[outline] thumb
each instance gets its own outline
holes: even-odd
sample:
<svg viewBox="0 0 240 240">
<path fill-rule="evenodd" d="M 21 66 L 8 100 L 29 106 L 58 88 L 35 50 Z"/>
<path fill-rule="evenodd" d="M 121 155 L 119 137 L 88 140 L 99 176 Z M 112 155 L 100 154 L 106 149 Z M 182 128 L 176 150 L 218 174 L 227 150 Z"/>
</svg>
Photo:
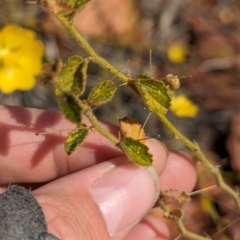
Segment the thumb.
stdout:
<svg viewBox="0 0 240 240">
<path fill-rule="evenodd" d="M 43 186 L 32 192 L 42 207 L 45 214 L 49 229 L 49 232 L 55 235 L 61 239 L 69 239 L 73 240 L 84 239 L 122 239 L 147 212 L 149 211 L 156 201 L 159 194 L 159 178 L 153 167 L 149 168 L 138 166 L 122 156 L 118 158 L 107 161 L 61 178 Z M 163 154 L 161 149 L 161 156 Z M 166 161 L 166 159 L 161 160 Z"/>
</svg>

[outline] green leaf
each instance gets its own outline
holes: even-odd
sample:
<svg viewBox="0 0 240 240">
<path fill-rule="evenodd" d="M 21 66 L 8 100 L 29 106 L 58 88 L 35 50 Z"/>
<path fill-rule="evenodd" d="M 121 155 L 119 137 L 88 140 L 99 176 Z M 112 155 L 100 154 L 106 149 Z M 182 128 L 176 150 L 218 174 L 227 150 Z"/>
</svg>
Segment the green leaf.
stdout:
<svg viewBox="0 0 240 240">
<path fill-rule="evenodd" d="M 133 138 L 126 137 L 125 139 L 120 142 L 120 146 L 129 159 L 139 165 L 146 166 L 151 166 L 152 164 L 152 155 L 147 151 L 149 150 L 147 146 L 137 140 L 131 139 Z"/>
<path fill-rule="evenodd" d="M 88 135 L 89 131 L 89 128 L 88 128 L 84 125 L 80 127 L 82 128 L 77 128 L 69 132 L 68 135 L 67 139 L 65 141 L 65 150 L 68 155 L 72 154 L 78 146 L 79 146 L 83 143 L 85 139 Z"/>
<path fill-rule="evenodd" d="M 90 105 L 93 105 L 98 106 L 110 101 L 112 99 L 117 88 L 113 81 L 111 80 L 104 80 L 104 81 L 96 85 L 90 92 L 87 99 Z"/>
<path fill-rule="evenodd" d="M 89 60 L 85 59 L 84 59 L 80 56 L 73 56 L 68 59 L 68 61 L 64 65 L 59 75 L 57 80 L 59 84 L 59 87 L 61 91 L 66 93 L 70 92 L 78 96 L 80 96 L 85 90 L 87 74 L 86 73 L 87 67 Z"/>
<path fill-rule="evenodd" d="M 79 124 L 81 121 L 81 109 L 76 101 L 72 96 L 68 96 L 67 94 L 63 94 L 60 96 L 59 94 L 58 98 L 59 106 L 62 111 L 64 114 L 66 118 L 75 123 Z"/>
<path fill-rule="evenodd" d="M 160 112 L 164 114 L 166 113 L 170 106 L 171 98 L 169 94 L 169 91 L 166 85 L 160 80 L 154 79 L 148 76 L 144 75 L 139 75 L 136 80 L 130 81 L 129 80 L 129 85 L 141 98 L 150 111 L 155 112 Z"/>
</svg>

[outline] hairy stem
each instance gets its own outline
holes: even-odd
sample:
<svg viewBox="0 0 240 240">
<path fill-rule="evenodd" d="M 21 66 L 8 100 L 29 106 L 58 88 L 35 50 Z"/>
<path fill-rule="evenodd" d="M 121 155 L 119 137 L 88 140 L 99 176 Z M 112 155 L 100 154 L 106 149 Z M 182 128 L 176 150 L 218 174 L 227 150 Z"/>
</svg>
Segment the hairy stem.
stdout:
<svg viewBox="0 0 240 240">
<path fill-rule="evenodd" d="M 177 217 L 173 216 L 168 206 L 166 205 L 161 196 L 160 196 L 158 200 L 160 206 L 164 213 L 165 218 L 169 219 L 175 219 L 177 224 L 181 233 L 181 235 L 193 240 L 208 240 L 211 238 L 204 237 L 200 235 L 199 235 L 187 230 L 184 225 L 182 220 L 181 219 L 177 219 L 177 221 L 175 218 Z"/>
<path fill-rule="evenodd" d="M 109 140 L 116 145 L 121 141 L 104 128 L 101 125 L 93 113 L 90 106 L 88 104 L 81 100 L 74 94 L 70 92 L 67 92 L 67 93 L 63 90 L 61 85 L 58 83 L 57 76 L 53 78 L 53 81 L 55 85 L 61 92 L 71 96 L 72 97 L 73 97 L 79 106 L 82 112 L 89 120 L 96 131 L 97 131 Z"/>
<path fill-rule="evenodd" d="M 198 158 L 215 176 L 218 186 L 230 195 L 231 195 L 235 202 L 239 211 L 240 211 L 240 199 L 238 194 L 228 185 L 226 183 L 224 180 L 218 167 L 215 167 L 205 156 L 199 147 L 197 143 L 193 143 L 179 132 L 171 122 L 167 119 L 165 115 L 158 113 L 156 113 L 159 118 L 169 130 L 173 133 L 174 137 L 182 141 L 189 149 L 195 153 Z"/>
<path fill-rule="evenodd" d="M 196 234 L 186 229 L 182 221 L 183 220 L 177 220 L 177 222 L 176 220 L 177 224 L 182 236 L 186 237 L 190 239 L 199 240 L 209 240 L 212 238 L 206 237 L 204 237 Z"/>
<path fill-rule="evenodd" d="M 115 136 L 111 134 L 99 124 L 99 122 L 95 116 L 92 112 L 91 108 L 90 110 L 89 108 L 86 112 L 85 110 L 85 115 L 89 120 L 93 126 L 96 131 L 97 131 L 104 136 L 109 140 L 116 145 L 119 144 L 120 140 L 121 139 L 116 138 Z"/>
<path fill-rule="evenodd" d="M 55 16 L 69 31 L 72 35 L 86 52 L 92 57 L 95 62 L 96 62 L 105 69 L 110 72 L 117 76 L 117 77 L 125 83 L 127 83 L 128 79 L 128 77 L 122 73 L 116 68 L 112 65 L 107 62 L 107 61 L 97 54 L 75 27 L 64 17 L 60 15 L 55 15 Z"/>
<path fill-rule="evenodd" d="M 240 200 L 238 194 L 229 186 L 225 182 L 222 177 L 221 173 L 218 168 L 213 165 L 204 155 L 200 149 L 197 143 L 192 142 L 180 133 L 168 119 L 163 114 L 156 112 L 156 114 L 166 127 L 173 133 L 174 137 L 178 139 L 184 143 L 190 150 L 194 152 L 202 163 L 214 174 L 219 187 L 232 196 L 237 206 L 238 210 L 240 210 Z M 72 23 L 63 16 L 55 14 L 55 16 L 68 30 L 77 41 L 82 47 L 93 59 L 97 63 L 105 69 L 118 77 L 122 81 L 126 84 L 129 80 L 129 78 L 97 54 L 87 42 L 84 38 L 72 24 Z M 90 107 L 82 101 L 78 99 L 76 99 L 79 105 L 82 109 L 84 113 L 89 119 L 95 129 L 108 139 L 115 144 L 119 144 L 119 140 L 114 136 L 105 130 L 98 122 L 96 118 L 92 112 Z M 186 229 L 181 219 L 175 220 L 182 234 L 183 235 L 191 239 L 201 240 L 205 240 L 209 239 L 209 238 L 198 235 L 187 230 Z M 171 216 L 171 213 L 164 201 L 160 197 L 159 203 L 164 212 L 165 215 Z"/>
</svg>

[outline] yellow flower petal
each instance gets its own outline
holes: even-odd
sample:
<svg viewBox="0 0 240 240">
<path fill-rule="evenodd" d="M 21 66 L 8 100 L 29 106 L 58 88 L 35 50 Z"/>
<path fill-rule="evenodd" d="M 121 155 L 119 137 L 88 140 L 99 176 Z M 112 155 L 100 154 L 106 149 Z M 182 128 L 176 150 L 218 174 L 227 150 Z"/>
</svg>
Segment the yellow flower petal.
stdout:
<svg viewBox="0 0 240 240">
<path fill-rule="evenodd" d="M 25 71 L 24 71 L 21 69 L 14 68 L 11 68 L 7 69 L 3 70 L 5 71 L 0 71 L 0 80 L 1 78 L 0 85 L 0 89 L 3 93 L 7 94 L 11 93 L 17 89 L 18 90 L 28 90 L 32 88 L 36 84 L 36 80 L 34 76 Z M 24 82 L 24 84 L 21 83 Z"/>
<path fill-rule="evenodd" d="M 32 31 L 30 30 L 24 29 L 16 25 L 12 24 L 7 24 L 2 30 L 3 35 L 4 37 L 5 47 L 9 49 L 17 49 L 23 45 L 23 44 L 27 44 L 28 42 L 33 40 L 36 38 L 36 34 Z"/>
<path fill-rule="evenodd" d="M 171 101 L 171 105 L 170 109 L 176 116 L 180 118 L 189 117 L 195 117 L 197 114 L 199 110 L 198 106 L 196 105 L 191 101 L 184 95 L 178 95 L 180 96 L 173 97 Z"/>
<path fill-rule="evenodd" d="M 174 44 L 175 45 L 170 45 L 167 51 L 167 55 L 169 60 L 174 63 L 181 63 L 185 61 L 187 57 L 189 51 L 188 50 L 186 46 L 185 46 Z"/>
<path fill-rule="evenodd" d="M 40 74 L 42 70 L 42 59 L 44 55 L 44 48 L 41 42 L 37 40 L 35 32 L 30 30 L 24 29 L 18 26 L 13 24 L 9 24 L 4 27 L 0 32 L 0 90 L 5 93 L 10 93 L 16 90 L 28 90 L 32 88 L 36 83 L 36 75 Z"/>
</svg>

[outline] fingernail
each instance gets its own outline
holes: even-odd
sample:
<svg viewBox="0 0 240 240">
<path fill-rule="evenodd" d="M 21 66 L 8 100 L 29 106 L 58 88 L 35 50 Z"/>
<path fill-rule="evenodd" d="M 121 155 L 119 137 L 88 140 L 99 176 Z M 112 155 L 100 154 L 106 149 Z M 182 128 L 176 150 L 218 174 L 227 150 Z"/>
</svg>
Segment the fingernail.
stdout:
<svg viewBox="0 0 240 240">
<path fill-rule="evenodd" d="M 149 211 L 156 201 L 159 194 L 159 181 L 158 176 L 153 167 L 148 168 L 137 166 L 135 163 L 127 162 L 117 166 L 109 172 L 106 173 L 94 183 L 91 189 L 91 193 L 95 201 L 98 205 L 105 219 L 108 230 L 111 236 L 123 230 L 143 216 Z"/>
</svg>

